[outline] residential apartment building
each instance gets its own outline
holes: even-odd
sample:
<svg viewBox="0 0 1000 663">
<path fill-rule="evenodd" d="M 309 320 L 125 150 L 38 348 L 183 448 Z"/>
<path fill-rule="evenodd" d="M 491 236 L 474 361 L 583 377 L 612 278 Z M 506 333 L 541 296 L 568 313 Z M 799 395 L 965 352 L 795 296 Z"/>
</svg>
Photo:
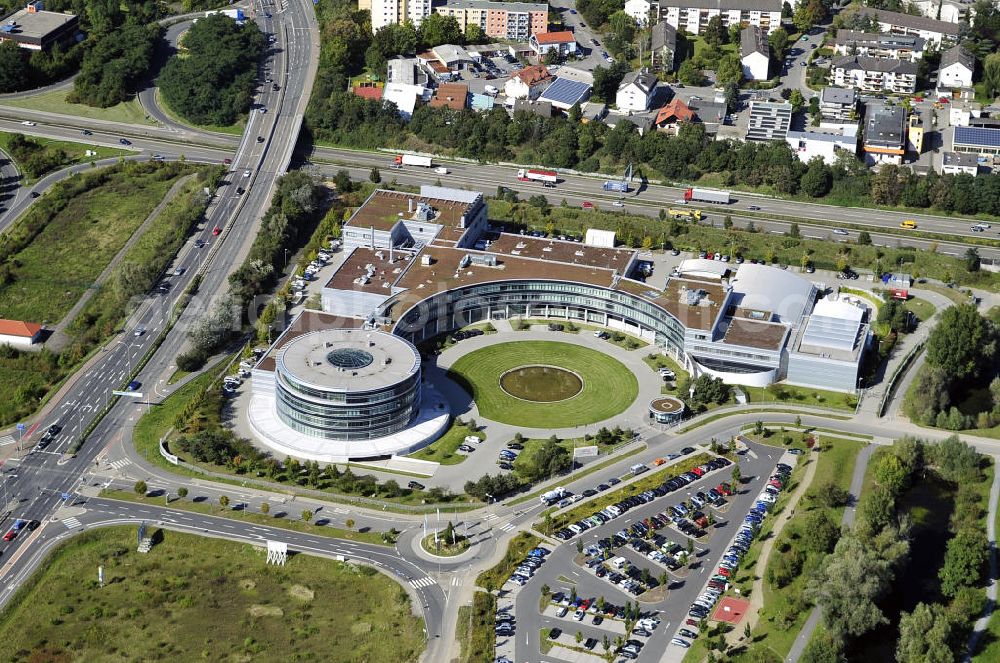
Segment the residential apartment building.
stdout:
<svg viewBox="0 0 1000 663">
<path fill-rule="evenodd" d="M 387 25 L 401 23 L 409 20 L 418 27 L 424 18 L 430 14 L 432 7 L 431 0 L 370 0 L 371 23 L 373 32 Z"/>
<path fill-rule="evenodd" d="M 724 28 L 734 25 L 742 27 L 753 25 L 761 28 L 766 35 L 781 26 L 781 18 L 782 0 L 661 0 L 658 7 L 659 19 L 665 21 L 676 29 L 683 29 L 692 34 L 701 34 L 705 29 L 710 19 L 716 16 L 720 16 Z"/>
<path fill-rule="evenodd" d="M 853 87 L 867 93 L 888 92 L 900 94 L 911 94 L 915 92 L 918 69 L 917 65 L 912 62 L 893 59 L 882 59 L 860 56 L 841 56 L 832 60 L 831 71 L 831 82 L 838 87 Z"/>
<path fill-rule="evenodd" d="M 919 111 L 913 111 L 909 116 L 907 120 L 907 150 L 920 155 L 923 151 L 923 145 L 925 129 L 922 117 Z"/>
<path fill-rule="evenodd" d="M 741 62 L 744 79 L 754 81 L 767 80 L 769 72 L 770 58 L 770 48 L 765 33 L 759 26 L 750 25 L 741 30 L 740 45 Z"/>
<path fill-rule="evenodd" d="M 570 31 L 560 31 L 558 32 L 541 32 L 533 34 L 529 37 L 528 44 L 537 57 L 543 57 L 550 51 L 555 51 L 558 55 L 563 56 L 575 54 L 578 49 L 574 33 Z"/>
<path fill-rule="evenodd" d="M 918 16 L 876 9 L 866 8 L 859 13 L 869 15 L 878 23 L 880 31 L 894 34 L 911 35 L 923 38 L 930 45 L 941 45 L 946 42 L 951 43 L 956 41 L 959 35 L 959 24 L 937 20 L 923 16 Z"/>
<path fill-rule="evenodd" d="M 971 88 L 973 75 L 975 68 L 975 57 L 961 45 L 956 45 L 942 54 L 939 70 L 938 89 L 943 90 Z"/>
<path fill-rule="evenodd" d="M 868 104 L 865 124 L 863 150 L 867 165 L 892 164 L 901 165 L 906 145 L 906 110 L 900 106 L 887 106 L 880 104 Z"/>
<path fill-rule="evenodd" d="M 626 14 L 632 17 L 640 28 L 644 28 L 649 24 L 652 11 L 655 5 L 649 0 L 627 0 L 624 6 L 624 10 Z"/>
<path fill-rule="evenodd" d="M 956 24 L 968 21 L 972 14 L 971 9 L 974 4 L 974 0 L 915 0 L 911 3 L 918 9 L 923 16 L 942 21 Z"/>
<path fill-rule="evenodd" d="M 530 36 L 547 30 L 548 16 L 548 3 L 507 2 L 492 2 L 488 0 L 448 0 L 433 7 L 433 12 L 454 17 L 464 32 L 471 25 L 477 25 L 488 37 L 521 41 L 527 41 Z"/>
<path fill-rule="evenodd" d="M 655 72 L 669 72 L 674 71 L 677 35 L 676 28 L 665 21 L 658 21 L 651 30 L 651 69 Z"/>
<path fill-rule="evenodd" d="M 851 121 L 855 119 L 858 105 L 858 98 L 857 91 L 853 88 L 840 88 L 828 86 L 822 89 L 820 100 L 820 114 L 823 119 L 841 121 Z"/>
<path fill-rule="evenodd" d="M 630 112 L 640 112 L 649 110 L 651 100 L 654 96 L 658 80 L 653 73 L 633 71 L 625 75 L 621 82 L 616 94 L 616 104 L 619 110 Z"/>
<path fill-rule="evenodd" d="M 877 58 L 886 58 L 913 61 L 922 58 L 926 43 L 923 38 L 911 35 L 902 35 L 883 33 L 868 33 L 843 29 L 839 29 L 833 44 L 834 54 L 844 56 L 863 56 Z"/>
</svg>

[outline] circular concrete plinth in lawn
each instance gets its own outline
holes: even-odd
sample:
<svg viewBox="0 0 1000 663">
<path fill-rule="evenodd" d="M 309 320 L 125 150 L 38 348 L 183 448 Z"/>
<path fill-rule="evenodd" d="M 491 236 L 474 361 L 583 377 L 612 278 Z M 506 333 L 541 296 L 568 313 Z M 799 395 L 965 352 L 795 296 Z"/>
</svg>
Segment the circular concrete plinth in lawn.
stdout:
<svg viewBox="0 0 1000 663">
<path fill-rule="evenodd" d="M 534 366 L 523 366 L 506 371 L 500 376 L 499 383 L 502 390 L 509 395 L 519 399 L 533 402 L 548 403 L 563 401 L 576 396 L 583 388 L 583 382 L 579 375 L 571 371 L 558 367 L 533 365 Z"/>
<path fill-rule="evenodd" d="M 460 358 L 451 366 L 448 375 L 464 387 L 475 401 L 481 416 L 496 421 L 531 428 L 561 428 L 603 421 L 624 411 L 637 398 L 638 381 L 625 365 L 613 358 L 596 350 L 573 344 L 549 341 L 516 341 L 497 344 L 479 349 Z M 573 375 L 581 384 L 576 394 L 568 397 L 555 393 L 534 393 L 534 398 L 526 399 L 513 395 L 501 387 L 501 377 L 513 370 L 532 367 L 546 367 L 560 369 Z"/>
</svg>

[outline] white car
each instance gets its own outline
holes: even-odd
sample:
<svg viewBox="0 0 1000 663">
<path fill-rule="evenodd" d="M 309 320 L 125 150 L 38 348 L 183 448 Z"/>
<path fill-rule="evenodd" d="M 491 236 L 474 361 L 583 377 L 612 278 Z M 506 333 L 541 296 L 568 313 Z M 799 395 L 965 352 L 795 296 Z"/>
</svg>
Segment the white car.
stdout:
<svg viewBox="0 0 1000 663">
<path fill-rule="evenodd" d="M 32 121 L 26 121 L 28 120 L 20 122 L 22 125 L 32 127 L 32 126 L 36 126 L 36 123 Z"/>
<path fill-rule="evenodd" d="M 621 201 L 613 201 L 612 206 L 622 208 L 626 205 Z"/>
<path fill-rule="evenodd" d="M 838 235 L 846 236 L 849 235 L 848 231 L 840 228 L 838 228 L 833 230 L 833 234 Z"/>
<path fill-rule="evenodd" d="M 438 174 L 445 175 L 449 174 L 449 170 L 445 167 L 441 166 L 435 168 L 435 172 Z"/>
<path fill-rule="evenodd" d="M 251 170 L 247 169 L 246 169 L 243 174 L 244 179 L 245 178 L 249 178 L 251 175 Z"/>
</svg>

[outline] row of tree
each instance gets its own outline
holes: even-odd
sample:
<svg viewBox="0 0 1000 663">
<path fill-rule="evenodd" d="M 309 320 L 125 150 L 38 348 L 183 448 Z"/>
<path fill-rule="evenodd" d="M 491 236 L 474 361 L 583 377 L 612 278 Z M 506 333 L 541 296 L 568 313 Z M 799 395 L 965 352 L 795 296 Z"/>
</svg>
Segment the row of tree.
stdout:
<svg viewBox="0 0 1000 663">
<path fill-rule="evenodd" d="M 241 25 L 222 14 L 215 14 L 197 21 L 183 38 L 184 54 L 171 57 L 156 82 L 169 107 L 185 118 L 198 124 L 231 125 L 251 107 L 257 82 L 257 65 L 265 44 L 265 39 L 255 22 L 248 21 Z"/>
<path fill-rule="evenodd" d="M 981 315 L 974 305 L 966 304 L 945 309 L 938 325 L 931 331 L 926 344 L 926 358 L 917 375 L 915 388 L 910 390 L 904 405 L 907 415 L 924 425 L 932 425 L 953 430 L 969 428 L 988 428 L 1000 422 L 1000 366 L 997 359 L 1000 331 L 995 323 Z M 969 398 L 976 394 L 984 394 L 976 398 Z"/>
</svg>

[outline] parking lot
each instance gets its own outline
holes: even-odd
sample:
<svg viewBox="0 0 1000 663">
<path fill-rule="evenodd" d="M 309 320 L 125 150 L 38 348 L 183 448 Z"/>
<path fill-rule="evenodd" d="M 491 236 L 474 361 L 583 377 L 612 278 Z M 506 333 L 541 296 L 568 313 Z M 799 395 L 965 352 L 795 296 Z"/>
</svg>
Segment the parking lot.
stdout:
<svg viewBox="0 0 1000 663">
<path fill-rule="evenodd" d="M 563 634 L 550 644 L 558 644 L 546 654 L 546 659 L 576 660 L 565 652 L 581 655 L 589 638 L 602 643 L 605 636 L 612 642 L 618 635 L 637 642 L 632 651 L 623 651 L 617 660 L 658 661 L 666 648 L 683 651 L 681 646 L 670 647 L 669 642 L 684 628 L 690 608 L 705 593 L 705 589 L 726 554 L 732 558 L 731 543 L 758 500 L 783 451 L 754 444 L 738 459 L 743 480 L 734 494 L 706 502 L 697 497 L 700 492 L 710 498 L 709 490 L 730 481 L 732 466 L 719 467 L 665 494 L 640 501 L 623 513 L 570 536 L 548 556 L 546 563 L 521 583 L 511 600 L 518 622 L 517 657 L 510 660 L 538 660 L 541 638 L 547 636 L 545 629 L 558 628 L 572 636 L 563 647 Z M 599 604 L 635 605 L 645 618 L 659 620 L 623 636 L 615 617 L 599 613 Z M 547 607 L 539 613 L 540 588 L 545 585 L 561 597 L 556 603 L 567 610 L 563 616 Z M 690 507 L 700 502 L 701 526 L 692 523 Z M 681 516 L 672 508 L 682 504 L 690 513 Z M 593 650 L 598 657 L 604 652 L 600 643 Z M 562 606 L 562 600 L 571 596 L 576 600 Z M 581 632 L 582 644 L 577 642 L 576 631 Z M 589 600 L 581 615 L 580 605 Z"/>
</svg>

